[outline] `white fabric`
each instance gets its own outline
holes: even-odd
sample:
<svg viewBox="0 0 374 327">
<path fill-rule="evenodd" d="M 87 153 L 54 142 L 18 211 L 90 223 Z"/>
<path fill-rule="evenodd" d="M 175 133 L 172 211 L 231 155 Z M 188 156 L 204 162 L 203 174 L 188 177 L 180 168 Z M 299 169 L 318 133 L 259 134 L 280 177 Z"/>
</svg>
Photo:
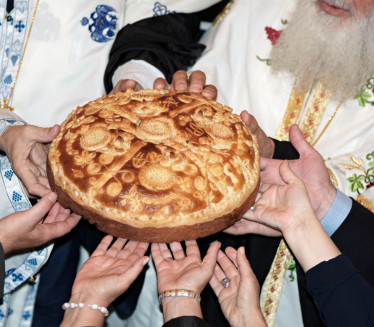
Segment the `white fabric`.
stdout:
<svg viewBox="0 0 374 327">
<path fill-rule="evenodd" d="M 10 105 L 14 108 L 16 116 L 5 110 L 0 110 L 0 119 L 1 133 L 8 124 L 22 124 L 18 120 L 44 127 L 51 126 L 56 123 L 61 123 L 76 106 L 81 105 L 104 94 L 103 77 L 110 49 L 117 33 L 126 23 L 133 23 L 140 19 L 161 15 L 169 12 L 194 11 L 203 9 L 217 2 L 219 0 L 189 1 L 187 6 L 185 1 L 179 0 L 141 1 L 107 0 L 103 1 L 93 0 L 74 0 L 54 1 L 40 0 L 31 34 Z M 15 79 L 35 6 L 37 0 L 15 0 L 11 20 L 6 21 L 6 0 L 0 0 L 0 101 L 9 96 Z M 22 291 L 13 292 L 10 298 L 6 297 L 5 307 L 0 308 L 0 327 L 4 323 L 8 304 L 18 306 L 12 317 L 8 318 L 7 326 L 27 326 L 31 323 L 33 298 L 36 293 L 36 288 L 23 284 Z M 3 217 L 19 209 L 23 210 L 28 208 L 19 206 L 22 187 L 19 183 L 13 200 L 4 184 L 0 182 L 0 217 Z M 17 184 L 17 180 L 10 166 L 3 170 L 2 179 L 3 183 L 12 175 L 12 182 Z M 7 272 L 11 271 L 13 266 L 19 265 L 20 258 L 14 258 L 7 262 Z M 50 255 L 51 247 L 43 249 L 46 255 L 43 260 L 38 260 L 38 269 Z M 145 83 L 146 72 L 143 67 L 142 74 Z M 21 321 L 19 314 L 23 311 L 24 316 Z M 151 70 L 151 79 L 154 75 L 156 70 Z M 2 157 L 5 163 L 9 164 L 6 157 Z M 126 70 L 123 70 L 123 78 L 126 78 Z M 27 262 L 21 265 L 27 270 Z M 23 275 L 23 282 L 28 278 Z"/>
<path fill-rule="evenodd" d="M 291 92 L 293 80 L 287 80 L 282 76 L 272 74 L 269 66 L 257 58 L 268 59 L 272 45 L 265 32 L 265 27 L 271 27 L 277 30 L 283 30 L 282 21 L 288 19 L 295 5 L 295 1 L 253 0 L 255 1 L 235 1 L 230 11 L 220 24 L 208 31 L 203 37 L 203 41 L 207 46 L 205 53 L 193 68 L 203 70 L 207 75 L 207 82 L 215 85 L 218 90 L 218 101 L 230 106 L 238 114 L 243 110 L 247 110 L 254 115 L 260 125 L 269 136 L 275 136 L 276 131 L 283 117 Z M 346 169 L 339 164 L 343 161 L 348 160 L 350 153 L 360 149 L 367 149 L 356 155 L 361 158 L 373 150 L 374 138 L 373 128 L 374 114 L 374 108 L 368 104 L 364 107 L 360 107 L 357 100 L 350 100 L 343 104 L 336 116 L 320 140 L 315 147 L 325 158 L 331 158 L 326 163 L 338 180 L 338 188 L 348 195 L 356 197 L 358 193 L 350 191 L 350 186 L 346 178 L 353 175 L 352 170 Z M 285 295 L 296 291 L 296 282 L 285 283 L 280 306 L 283 313 L 277 316 L 276 326 L 302 326 L 298 296 L 287 296 L 287 304 L 285 304 Z M 317 134 L 318 136 L 338 104 L 330 103 L 327 108 Z M 292 309 L 287 315 L 284 305 Z M 293 291 L 289 287 L 294 287 Z"/>
<path fill-rule="evenodd" d="M 113 85 L 116 85 L 117 82 L 124 77 L 125 75 L 127 79 L 131 79 L 137 81 L 139 85 L 140 85 L 145 89 L 152 89 L 154 80 L 160 77 L 165 78 L 162 72 L 155 67 L 151 65 L 144 61 L 138 60 L 133 60 L 119 67 L 115 72 L 112 79 Z"/>
<path fill-rule="evenodd" d="M 191 69 L 204 71 L 207 76 L 207 84 L 214 84 L 218 90 L 218 101 L 233 108 L 235 114 L 239 114 L 243 110 L 247 110 L 254 115 L 260 125 L 269 136 L 274 136 L 283 117 L 292 88 L 293 80 L 272 74 L 265 62 L 257 58 L 268 59 L 272 45 L 265 32 L 265 27 L 269 27 L 279 30 L 283 29 L 282 20 L 288 20 L 297 0 L 278 1 L 268 0 L 255 0 L 247 1 L 234 1 L 230 10 L 220 23 L 213 27 L 204 34 L 202 41 L 207 47 L 203 55 Z M 365 159 L 366 155 L 374 150 L 374 107 L 368 104 L 364 107 L 360 107 L 357 100 L 350 100 L 343 105 L 322 137 L 316 145 L 316 149 L 327 159 L 326 164 L 338 181 L 337 187 L 347 195 L 357 197 L 358 193 L 350 191 L 350 185 L 346 180 L 354 174 L 361 174 L 359 165 L 354 170 L 346 168 L 340 164 L 353 163 L 350 159 L 352 152 L 356 152 L 354 156 L 364 161 L 366 170 L 373 159 Z M 283 289 L 276 327 L 295 326 L 303 326 L 296 279 L 291 283 L 288 278 Z M 330 103 L 326 111 L 319 129 L 315 135 L 319 135 L 322 129 L 338 105 L 337 103 Z M 362 191 L 369 199 L 374 200 L 374 192 Z M 146 306 L 156 305 L 157 299 L 153 298 L 153 303 Z"/>
</svg>

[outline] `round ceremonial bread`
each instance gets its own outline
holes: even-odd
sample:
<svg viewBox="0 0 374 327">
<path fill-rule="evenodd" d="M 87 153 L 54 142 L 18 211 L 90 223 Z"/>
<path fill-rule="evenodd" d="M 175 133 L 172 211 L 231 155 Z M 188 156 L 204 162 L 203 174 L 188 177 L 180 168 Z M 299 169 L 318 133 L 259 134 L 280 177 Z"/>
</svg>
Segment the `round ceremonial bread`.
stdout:
<svg viewBox="0 0 374 327">
<path fill-rule="evenodd" d="M 58 201 L 64 206 L 81 215 L 106 233 L 128 239 L 149 242 L 169 242 L 193 239 L 209 235 L 224 229 L 236 222 L 253 205 L 259 186 L 259 151 L 257 141 L 238 115 L 233 114 L 230 108 L 196 94 L 167 90 L 129 91 L 102 97 L 74 110 L 62 124 L 60 133 L 50 146 L 47 169 L 50 186 L 58 195 Z"/>
</svg>

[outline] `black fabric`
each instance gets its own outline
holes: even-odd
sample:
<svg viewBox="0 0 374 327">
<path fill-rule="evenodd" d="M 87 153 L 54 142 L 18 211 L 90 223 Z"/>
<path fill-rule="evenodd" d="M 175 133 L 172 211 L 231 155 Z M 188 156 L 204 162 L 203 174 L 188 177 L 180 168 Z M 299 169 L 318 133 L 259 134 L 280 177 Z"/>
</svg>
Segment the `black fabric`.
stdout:
<svg viewBox="0 0 374 327">
<path fill-rule="evenodd" d="M 197 43 L 202 34 L 200 27 L 200 21 L 212 21 L 229 1 L 225 0 L 203 11 L 189 14 L 178 13 L 149 18 L 135 23 L 126 25 L 118 34 L 110 52 L 109 60 L 104 77 L 104 83 L 107 94 L 113 89 L 112 80 L 112 76 L 117 68 L 127 62 L 134 59 L 139 60 L 143 60 L 158 68 L 170 83 L 174 73 L 178 70 L 183 70 L 192 65 L 201 54 L 205 47 L 204 45 Z"/>
<path fill-rule="evenodd" d="M 116 69 L 121 65 L 133 59 L 143 60 L 153 65 L 163 72 L 167 79 L 170 80 L 175 71 L 186 68 L 194 63 L 204 49 L 203 45 L 197 43 L 193 36 L 198 32 L 200 22 L 197 16 L 186 14 L 172 14 L 146 19 L 126 26 L 119 32 L 111 50 L 109 60 L 104 77 L 104 83 L 107 93 L 113 88 L 111 79 Z"/>
<path fill-rule="evenodd" d="M 273 159 L 285 159 L 289 160 L 298 159 L 299 155 L 297 151 L 289 141 L 281 141 L 274 139 L 273 140 L 275 144 L 275 149 L 273 157 Z"/>
<path fill-rule="evenodd" d="M 223 233 L 219 233 L 203 239 L 198 240 L 199 245 L 203 255 L 204 255 L 210 243 L 215 240 L 219 240 L 222 244 L 221 248 L 224 249 L 229 246 L 231 246 L 237 249 L 241 246 L 245 247 L 246 255 L 257 278 L 261 286 L 264 282 L 280 242 L 280 238 L 273 238 L 257 235 L 251 235 L 235 236 Z M 201 305 L 204 317 L 211 326 L 220 327 L 228 327 L 230 326 L 223 314 L 216 296 L 210 286 L 208 284 L 201 295 Z"/>
<path fill-rule="evenodd" d="M 357 201 L 353 201 L 352 209 L 344 222 L 332 236 L 332 239 L 342 253 L 350 259 L 354 266 L 358 269 L 369 284 L 374 288 L 374 255 L 370 251 L 374 246 L 374 214 L 361 205 Z M 319 316 L 317 308 L 311 295 L 308 293 L 304 274 L 300 266 L 297 263 L 297 271 L 300 300 L 304 323 L 305 327 L 314 327 L 325 326 Z"/>
<path fill-rule="evenodd" d="M 63 319 L 64 311 L 62 308 L 62 304 L 70 299 L 72 285 L 76 275 L 77 266 L 79 258 L 79 242 L 77 236 L 77 230 L 73 229 L 71 233 L 55 240 L 55 244 L 51 254 L 47 262 L 42 268 L 40 272 L 40 280 L 37 292 L 33 318 L 32 327 L 58 327 Z"/>
<path fill-rule="evenodd" d="M 326 262 L 321 263 L 309 270 L 306 274 L 307 288 L 309 293 L 313 296 L 319 311 L 322 321 L 328 326 L 358 326 L 362 327 L 369 326 L 374 326 L 374 288 L 361 276 L 359 272 L 352 264 L 346 256 L 341 255 Z"/>
<path fill-rule="evenodd" d="M 8 13 L 10 13 L 14 8 L 14 0 L 7 0 L 6 11 Z"/>
<path fill-rule="evenodd" d="M 163 325 L 163 327 L 209 327 L 211 326 L 202 319 L 194 316 L 183 316 L 181 317 L 175 318 L 170 320 Z"/>
</svg>

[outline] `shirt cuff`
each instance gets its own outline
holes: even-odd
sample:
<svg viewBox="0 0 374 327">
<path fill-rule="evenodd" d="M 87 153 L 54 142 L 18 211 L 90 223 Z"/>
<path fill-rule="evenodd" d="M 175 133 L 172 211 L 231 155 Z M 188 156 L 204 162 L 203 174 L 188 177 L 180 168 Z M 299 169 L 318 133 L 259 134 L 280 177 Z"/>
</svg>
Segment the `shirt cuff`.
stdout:
<svg viewBox="0 0 374 327">
<path fill-rule="evenodd" d="M 0 121 L 0 136 L 8 126 L 13 126 L 18 125 L 18 126 L 22 125 L 26 125 L 26 123 L 24 121 L 18 120 L 11 118 L 1 118 Z"/>
<path fill-rule="evenodd" d="M 328 235 L 331 237 L 344 221 L 348 215 L 352 207 L 352 199 L 341 192 L 341 191 L 337 190 L 337 193 L 333 203 L 330 208 L 326 215 L 322 218 L 321 223 Z"/>
<path fill-rule="evenodd" d="M 124 79 L 130 79 L 135 80 L 139 84 L 145 89 L 153 89 L 154 80 L 160 77 L 165 78 L 162 72 L 155 67 L 148 63 L 142 60 L 131 60 L 123 65 L 118 67 L 115 72 L 112 79 L 113 85 L 115 86 L 119 80 Z"/>
</svg>

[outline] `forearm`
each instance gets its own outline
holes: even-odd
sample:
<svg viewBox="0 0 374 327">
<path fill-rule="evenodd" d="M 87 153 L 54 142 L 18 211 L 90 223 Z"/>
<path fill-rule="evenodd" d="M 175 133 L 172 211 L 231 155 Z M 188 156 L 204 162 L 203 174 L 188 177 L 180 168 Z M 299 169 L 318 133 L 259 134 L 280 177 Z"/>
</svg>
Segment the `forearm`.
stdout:
<svg viewBox="0 0 374 327">
<path fill-rule="evenodd" d="M 191 298 L 177 297 L 169 297 L 171 298 L 166 298 L 162 300 L 163 313 L 164 317 L 164 321 L 165 323 L 174 318 L 185 316 L 194 316 L 202 318 L 202 313 L 201 309 L 200 304 L 197 300 Z"/>
<path fill-rule="evenodd" d="M 305 272 L 320 263 L 336 257 L 341 253 L 327 234 L 316 217 L 314 217 L 309 219 L 303 224 L 295 228 L 291 228 L 284 234 L 285 240 Z"/>
</svg>

